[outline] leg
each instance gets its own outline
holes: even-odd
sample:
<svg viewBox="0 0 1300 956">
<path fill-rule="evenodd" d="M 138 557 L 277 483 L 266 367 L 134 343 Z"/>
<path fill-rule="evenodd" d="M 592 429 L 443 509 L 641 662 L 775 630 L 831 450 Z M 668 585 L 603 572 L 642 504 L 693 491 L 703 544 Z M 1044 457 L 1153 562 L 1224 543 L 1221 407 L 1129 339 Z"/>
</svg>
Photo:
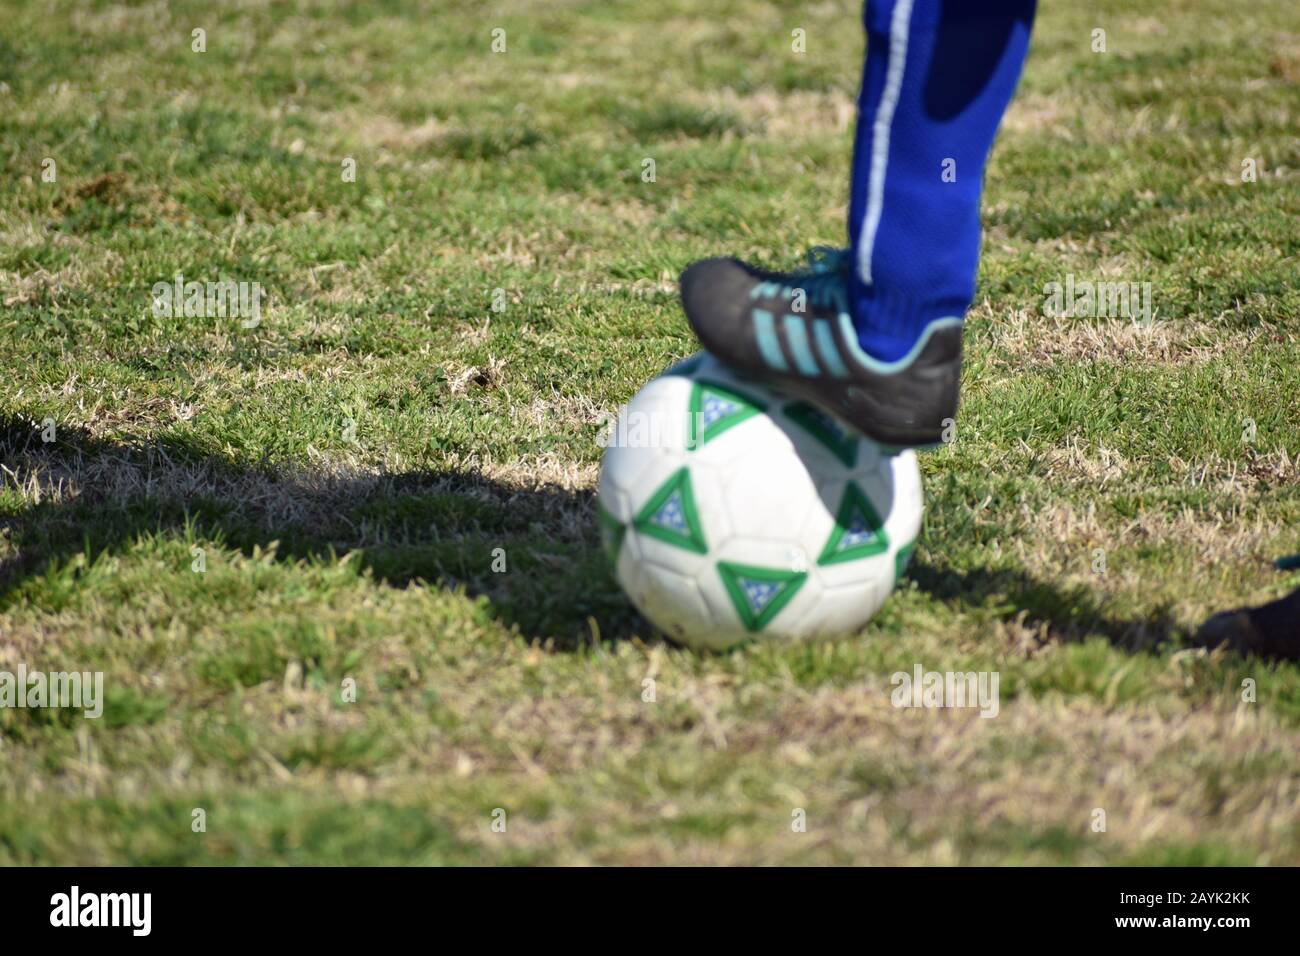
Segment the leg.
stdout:
<svg viewBox="0 0 1300 956">
<path fill-rule="evenodd" d="M 1012 94 L 1025 57 L 1035 0 L 871 0 L 867 6 L 868 51 L 861 101 L 850 217 L 851 249 L 819 260 L 811 271 L 786 274 L 768 273 L 731 258 L 703 260 L 684 271 L 681 284 L 684 311 L 702 345 L 725 363 L 790 395 L 813 403 L 886 446 L 917 446 L 940 443 L 946 420 L 956 414 L 961 367 L 961 321 L 972 298 L 979 247 L 979 197 L 984 165 L 1000 118 Z"/>
<path fill-rule="evenodd" d="M 980 198 L 985 166 L 996 131 L 1017 84 L 1027 52 L 1035 0 L 874 0 L 865 9 L 868 51 L 859 102 L 849 227 L 854 266 L 850 299 L 860 343 L 867 353 L 883 361 L 897 361 L 913 348 L 931 323 L 960 320 L 973 299 L 980 244 Z"/>
</svg>

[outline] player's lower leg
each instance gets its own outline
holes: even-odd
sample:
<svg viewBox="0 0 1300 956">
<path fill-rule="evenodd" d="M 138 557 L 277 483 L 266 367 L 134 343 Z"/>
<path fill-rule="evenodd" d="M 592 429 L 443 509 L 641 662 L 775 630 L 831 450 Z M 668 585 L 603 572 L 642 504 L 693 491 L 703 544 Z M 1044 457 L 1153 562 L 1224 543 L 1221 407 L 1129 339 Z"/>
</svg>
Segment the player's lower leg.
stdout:
<svg viewBox="0 0 1300 956">
<path fill-rule="evenodd" d="M 820 259 L 812 270 L 786 274 L 768 273 L 733 259 L 711 259 L 691 265 L 682 276 L 683 304 L 690 323 L 704 347 L 739 370 L 824 407 L 877 441 L 902 447 L 938 443 L 957 408 L 961 356 L 961 322 L 973 297 L 980 238 L 979 201 L 984 167 L 999 120 L 1015 88 L 1026 53 L 1034 0 L 884 0 L 867 4 L 868 53 L 862 88 L 850 211 L 850 249 Z"/>
</svg>

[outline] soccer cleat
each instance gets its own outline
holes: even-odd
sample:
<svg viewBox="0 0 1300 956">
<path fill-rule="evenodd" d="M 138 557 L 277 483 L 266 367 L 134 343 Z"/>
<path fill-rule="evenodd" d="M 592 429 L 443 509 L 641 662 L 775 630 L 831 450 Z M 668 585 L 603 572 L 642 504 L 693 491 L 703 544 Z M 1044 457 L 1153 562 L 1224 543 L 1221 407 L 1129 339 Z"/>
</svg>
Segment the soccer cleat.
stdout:
<svg viewBox="0 0 1300 956">
<path fill-rule="evenodd" d="M 1198 632 L 1195 639 L 1197 645 L 1210 648 L 1226 645 L 1232 651 L 1277 660 L 1300 660 L 1300 588 L 1287 596 L 1265 605 L 1216 614 L 1206 622 Z"/>
<path fill-rule="evenodd" d="M 875 441 L 898 448 L 938 444 L 957 409 L 961 360 L 961 319 L 956 317 L 932 321 L 910 353 L 893 363 L 874 359 L 861 348 L 848 308 L 849 255 L 839 250 L 815 251 L 811 269 L 787 274 L 764 271 L 732 258 L 716 258 L 693 263 L 680 277 L 684 312 L 701 343 L 710 353 L 742 374 L 827 410 Z"/>
</svg>

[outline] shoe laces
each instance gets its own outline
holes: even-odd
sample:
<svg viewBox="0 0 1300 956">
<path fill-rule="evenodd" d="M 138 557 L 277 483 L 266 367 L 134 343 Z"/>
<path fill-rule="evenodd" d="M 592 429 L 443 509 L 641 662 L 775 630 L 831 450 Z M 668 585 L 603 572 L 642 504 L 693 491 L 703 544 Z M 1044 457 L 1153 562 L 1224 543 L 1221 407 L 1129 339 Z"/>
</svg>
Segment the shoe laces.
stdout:
<svg viewBox="0 0 1300 956">
<path fill-rule="evenodd" d="M 817 274 L 824 274 L 833 272 L 837 274 L 846 271 L 849 264 L 850 250 L 846 248 L 840 248 L 824 245 L 818 245 L 810 248 L 807 254 L 809 272 Z"/>
<path fill-rule="evenodd" d="M 810 301 L 815 305 L 839 305 L 843 296 L 851 260 L 850 250 L 820 245 L 810 248 L 807 255 L 808 261 L 807 267 L 793 275 L 790 288 L 802 288 Z"/>
</svg>

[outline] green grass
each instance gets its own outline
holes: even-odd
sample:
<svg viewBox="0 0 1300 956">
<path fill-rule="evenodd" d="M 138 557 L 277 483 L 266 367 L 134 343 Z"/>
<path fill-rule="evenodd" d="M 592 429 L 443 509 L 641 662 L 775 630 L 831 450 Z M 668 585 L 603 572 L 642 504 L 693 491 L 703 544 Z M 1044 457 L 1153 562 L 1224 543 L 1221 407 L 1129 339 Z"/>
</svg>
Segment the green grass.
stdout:
<svg viewBox="0 0 1300 956">
<path fill-rule="evenodd" d="M 674 277 L 693 258 L 726 252 L 787 268 L 807 245 L 841 242 L 862 39 L 856 2 L 796 6 L 699 0 L 536 3 L 413 2 L 134 6 L 5 0 L 0 82 L 0 669 L 103 670 L 108 698 L 100 721 L 49 710 L 0 709 L 0 863 L 1300 863 L 1300 668 L 1186 650 L 1186 636 L 1210 612 L 1283 594 L 1298 578 L 1270 570 L 1271 558 L 1300 550 L 1298 269 L 1300 14 L 1290 0 L 1044 3 L 1024 81 L 987 172 L 984 251 L 956 443 L 923 457 L 928 514 L 910 577 L 862 634 L 829 644 L 767 645 L 703 657 L 661 642 L 622 597 L 599 552 L 593 500 L 602 417 L 694 345 L 676 302 Z M 891 708 L 889 675 L 919 663 L 929 670 L 998 670 L 1003 694 L 999 717 Z M 153 316 L 150 289 L 181 272 L 188 279 L 258 281 L 269 293 L 261 323 Z M 1077 278 L 1151 282 L 1157 317 L 1146 331 L 1119 320 L 1045 318 L 1043 285 Z M 793 28 L 807 30 L 808 54 L 790 52 Z M 1106 28 L 1108 53 L 1090 52 L 1093 28 Z M 507 52 L 491 52 L 493 28 L 507 30 Z"/>
</svg>

